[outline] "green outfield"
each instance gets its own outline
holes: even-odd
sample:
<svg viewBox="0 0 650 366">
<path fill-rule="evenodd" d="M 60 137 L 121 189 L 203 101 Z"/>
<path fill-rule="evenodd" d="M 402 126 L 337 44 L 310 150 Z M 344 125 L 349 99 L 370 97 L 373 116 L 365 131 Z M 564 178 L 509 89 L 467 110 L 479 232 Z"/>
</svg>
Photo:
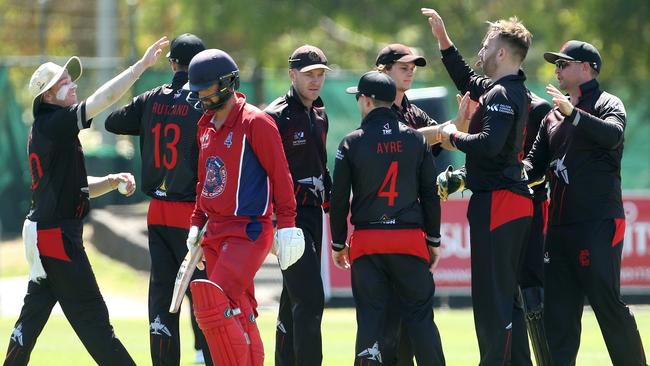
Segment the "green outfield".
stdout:
<svg viewBox="0 0 650 366">
<path fill-rule="evenodd" d="M 39 338 L 30 365 L 64 366 L 89 365 L 94 364 L 66 320 L 62 315 L 53 315 Z M 441 333 L 447 364 L 461 366 L 476 365 L 478 361 L 478 348 L 476 344 L 471 309 L 436 309 L 435 318 Z M 356 326 L 354 309 L 326 309 L 323 318 L 323 338 L 324 366 L 351 365 L 354 353 L 354 341 Z M 147 275 L 137 272 L 100 254 L 88 246 L 88 251 L 100 285 L 107 299 L 113 296 L 127 296 L 137 302 L 146 303 Z M 131 319 L 112 315 L 112 321 L 117 335 L 122 341 L 138 365 L 150 365 L 148 342 L 148 323 L 145 310 L 139 318 L 137 314 L 130 314 Z M 584 314 L 582 343 L 577 364 L 594 366 L 611 364 L 593 313 L 587 308 Z M 9 245 L 0 245 L 0 280 L 23 273 L 22 247 L 18 243 Z M 266 365 L 274 365 L 273 357 L 275 321 L 275 309 L 265 308 L 260 311 L 259 323 L 267 354 Z M 194 353 L 189 318 L 186 314 L 181 317 L 182 330 L 182 365 L 192 365 Z M 650 353 L 650 306 L 633 306 L 642 337 L 646 344 L 646 353 Z M 5 352 L 16 317 L 0 313 L 0 352 Z M 4 288 L 0 288 L 0 296 L 21 296 L 25 294 L 8 294 Z"/>
<path fill-rule="evenodd" d="M 93 361 L 84 349 L 63 316 L 53 316 L 40 337 L 32 356 L 32 365 L 64 366 L 92 365 Z M 474 335 L 471 310 L 460 310 L 442 309 L 436 311 L 436 320 L 441 332 L 447 364 L 461 366 L 474 365 L 478 363 L 478 350 Z M 352 365 L 352 360 L 356 326 L 353 309 L 326 309 L 323 320 L 324 366 Z M 139 366 L 150 364 L 148 345 L 148 321 L 144 318 L 139 319 L 112 319 L 117 334 Z M 582 343 L 577 364 L 594 366 L 603 365 L 611 365 L 606 349 L 592 313 L 588 311 L 584 315 Z M 275 318 L 274 311 L 268 310 L 260 314 L 259 321 L 267 355 L 265 365 L 273 365 L 273 353 Z M 188 320 L 183 316 L 183 350 L 182 365 L 191 365 L 193 360 L 192 336 Z M 636 307 L 635 311 L 643 339 L 648 343 L 650 339 L 650 307 Z M 15 318 L 0 317 L 0 332 L 3 336 L 3 352 Z"/>
</svg>

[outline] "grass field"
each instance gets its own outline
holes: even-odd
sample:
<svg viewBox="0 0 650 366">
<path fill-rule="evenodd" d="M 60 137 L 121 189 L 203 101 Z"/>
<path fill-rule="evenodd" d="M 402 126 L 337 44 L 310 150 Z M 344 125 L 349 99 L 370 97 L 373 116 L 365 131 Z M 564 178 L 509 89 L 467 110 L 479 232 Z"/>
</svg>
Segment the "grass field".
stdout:
<svg viewBox="0 0 650 366">
<path fill-rule="evenodd" d="M 30 365 L 59 366 L 93 365 L 94 363 L 62 315 L 53 315 L 39 338 Z M 478 348 L 476 344 L 471 309 L 437 309 L 435 313 L 436 321 L 441 333 L 447 364 L 451 366 L 465 366 L 478 364 Z M 323 366 L 351 365 L 354 352 L 354 340 L 356 328 L 354 309 L 325 309 L 323 321 Z M 88 247 L 89 255 L 105 297 L 127 295 L 146 304 L 147 276 L 110 259 Z M 150 365 L 148 342 L 148 322 L 144 312 L 141 317 L 118 318 L 112 315 L 112 321 L 117 335 L 124 344 L 138 365 Z M 587 308 L 583 318 L 582 343 L 577 364 L 595 366 L 611 364 L 593 313 Z M 22 247 L 18 244 L 0 244 L 0 277 L 23 275 L 26 270 L 22 253 Z M 274 365 L 273 358 L 275 319 L 275 309 L 263 309 L 258 320 L 267 353 L 266 365 Z M 185 314 L 182 318 L 182 365 L 191 365 L 194 353 L 189 318 Z M 648 354 L 650 341 L 650 306 L 633 307 Z M 5 352 L 11 330 L 17 317 L 0 315 L 0 352 Z M 0 287 L 0 296 L 7 296 Z"/>
</svg>

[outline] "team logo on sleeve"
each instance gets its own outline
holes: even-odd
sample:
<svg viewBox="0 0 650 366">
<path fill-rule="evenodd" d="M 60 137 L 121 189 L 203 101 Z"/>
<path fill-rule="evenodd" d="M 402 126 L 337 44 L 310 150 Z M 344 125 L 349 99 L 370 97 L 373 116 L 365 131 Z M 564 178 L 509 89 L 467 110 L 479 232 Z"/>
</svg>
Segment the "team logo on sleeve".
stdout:
<svg viewBox="0 0 650 366">
<path fill-rule="evenodd" d="M 343 160 L 344 156 L 343 152 L 339 149 L 337 149 L 336 156 L 334 157 L 338 160 Z"/>
<path fill-rule="evenodd" d="M 227 172 L 224 161 L 215 155 L 207 159 L 206 164 L 206 175 L 202 192 L 201 193 L 202 197 L 210 199 L 217 197 L 222 194 L 225 189 L 227 178 Z"/>
<path fill-rule="evenodd" d="M 498 112 L 511 115 L 514 115 L 514 111 L 510 105 L 504 104 L 491 104 L 486 107 L 486 110 L 494 112 Z"/>
</svg>

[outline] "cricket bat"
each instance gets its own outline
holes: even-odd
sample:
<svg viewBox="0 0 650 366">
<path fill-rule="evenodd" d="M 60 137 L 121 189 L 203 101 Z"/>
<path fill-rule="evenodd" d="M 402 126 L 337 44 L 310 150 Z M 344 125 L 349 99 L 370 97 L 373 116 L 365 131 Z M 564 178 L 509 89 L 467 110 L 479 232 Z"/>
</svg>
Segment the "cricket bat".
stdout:
<svg viewBox="0 0 650 366">
<path fill-rule="evenodd" d="M 197 265 L 202 259 L 203 255 L 203 251 L 200 244 L 207 228 L 207 223 L 199 233 L 197 240 L 198 245 L 191 250 L 189 250 L 180 266 L 176 276 L 172 298 L 169 310 L 170 313 L 177 313 L 179 310 L 192 277 L 194 271 Z"/>
</svg>

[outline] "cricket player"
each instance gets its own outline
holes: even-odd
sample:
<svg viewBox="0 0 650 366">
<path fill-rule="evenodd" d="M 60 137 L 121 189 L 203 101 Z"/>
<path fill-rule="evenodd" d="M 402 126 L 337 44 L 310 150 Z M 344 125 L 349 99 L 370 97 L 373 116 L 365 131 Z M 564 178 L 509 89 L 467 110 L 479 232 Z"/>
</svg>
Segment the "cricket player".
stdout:
<svg viewBox="0 0 650 366">
<path fill-rule="evenodd" d="M 94 360 L 100 365 L 136 365 L 115 334 L 109 320 L 108 310 L 101 294 L 83 245 L 83 220 L 89 212 L 89 199 L 103 195 L 121 186 L 121 191 L 130 196 L 135 190 L 135 181 L 130 173 L 113 174 L 103 177 L 87 177 L 82 147 L 78 137 L 79 132 L 90 127 L 93 118 L 120 98 L 147 68 L 155 64 L 163 49 L 169 43 L 164 36 L 152 44 L 141 59 L 98 89 L 88 98 L 78 102 L 75 81 L 83 74 L 80 59 L 73 55 L 62 67 L 50 61 L 40 65 L 31 77 L 29 88 L 33 98 L 32 112 L 35 120 L 28 137 L 29 166 L 32 179 L 32 202 L 23 229 L 23 238 L 30 270 L 30 277 L 23 307 L 11 335 L 4 365 L 27 365 L 38 337 L 47 322 L 53 307 L 58 302 L 70 324 Z"/>
<path fill-rule="evenodd" d="M 202 114 L 186 102 L 188 91 L 182 89 L 188 78 L 187 69 L 192 57 L 205 49 L 203 42 L 196 35 L 185 33 L 172 40 L 167 56 L 173 76 L 171 84 L 165 84 L 152 89 L 134 98 L 132 102 L 113 112 L 106 118 L 105 129 L 116 134 L 139 136 L 142 162 L 142 191 L 151 198 L 147 216 L 147 225 L 151 263 L 148 298 L 149 316 L 150 352 L 153 365 L 180 365 L 179 313 L 170 313 L 169 309 L 177 271 L 187 252 L 185 241 L 189 232 L 190 218 L 194 208 L 196 192 L 198 148 L 196 140 L 197 122 Z M 202 346 L 207 364 L 212 364 L 203 335 L 199 330 L 196 335 L 198 343 Z M 193 278 L 205 278 L 205 271 L 196 270 Z"/>
<path fill-rule="evenodd" d="M 296 224 L 304 233 L 306 249 L 303 255 L 297 263 L 283 271 L 283 288 L 280 300 L 276 332 L 275 364 L 279 366 L 320 365 L 322 361 L 321 323 L 324 305 L 323 285 L 320 270 L 323 227 L 323 210 L 328 211 L 331 183 L 331 178 L 327 166 L 326 138 L 329 126 L 329 121 L 320 93 L 328 66 L 328 61 L 322 50 L 312 45 L 304 45 L 297 48 L 289 57 L 289 77 L 292 85 L 288 92 L 271 103 L 265 110 L 274 120 L 279 130 L 292 178 L 297 207 Z"/>
<path fill-rule="evenodd" d="M 458 131 L 453 123 L 442 128 L 443 139 L 466 154 L 465 186 L 472 191 L 467 214 L 470 227 L 472 280 L 471 287 L 475 325 L 481 358 L 480 365 L 531 365 L 523 312 L 519 299 L 518 278 L 525 242 L 528 237 L 533 207 L 522 162 L 524 133 L 531 100 L 524 84 L 525 76 L 521 68 L 531 42 L 531 33 L 515 18 L 490 23 L 479 53 L 479 63 L 485 75 L 478 75 L 467 65 L 447 34 L 442 18 L 435 10 L 423 8 L 421 13 L 427 17 L 442 54 L 442 61 L 459 91 L 466 93 L 479 104 L 470 121 L 468 133 Z"/>
<path fill-rule="evenodd" d="M 433 303 L 435 287 L 429 269 L 432 259 L 439 255 L 440 235 L 440 203 L 436 194 L 434 162 L 430 147 L 422 134 L 399 122 L 397 115 L 391 108 L 396 94 L 395 82 L 388 75 L 372 70 L 362 76 L 357 87 L 348 88 L 348 93 L 354 93 L 363 119 L 360 127 L 347 135 L 340 143 L 336 156 L 331 205 L 332 257 L 335 264 L 344 269 L 351 268 L 353 294 L 357 308 L 357 332 L 354 365 L 381 365 L 385 362 L 382 356 L 384 345 L 384 326 L 391 297 L 398 293 L 401 306 L 401 316 L 408 333 L 418 365 L 445 365 L 439 333 L 433 319 Z M 350 212 L 354 231 L 347 246 L 347 219 Z M 350 207 L 350 191 L 352 191 L 352 202 Z"/>
<path fill-rule="evenodd" d="M 553 100 L 553 109 L 544 120 L 532 148 L 525 161 L 532 182 L 550 170 L 550 193 L 549 219 L 546 245 L 544 319 L 553 365 L 575 365 L 581 335 L 581 318 L 586 297 L 594 310 L 613 365 L 646 365 L 647 361 L 637 326 L 633 314 L 620 297 L 620 268 L 625 226 L 625 218 L 622 200 L 620 171 L 626 122 L 626 113 L 622 101 L 617 97 L 601 89 L 597 79 L 603 64 L 600 54 L 594 46 L 584 41 L 572 40 L 565 43 L 558 52 L 546 52 L 543 59 L 555 65 L 555 72 L 560 88 L 569 94 L 565 95 L 550 83 L 546 89 Z"/>
<path fill-rule="evenodd" d="M 215 364 L 222 366 L 263 366 L 264 350 L 256 322 L 256 302 L 254 296 L 253 279 L 272 246 L 279 259 L 281 269 L 285 270 L 298 261 L 306 249 L 302 230 L 295 227 L 296 205 L 291 177 L 277 128 L 272 118 L 247 102 L 244 95 L 235 91 L 239 88 L 239 68 L 227 52 L 216 49 L 207 49 L 196 55 L 189 64 L 189 100 L 204 112 L 198 124 L 199 159 L 196 203 L 187 240 L 187 246 L 196 247 L 199 228 L 207 224 L 207 231 L 201 243 L 205 254 L 208 280 L 194 280 L 190 286 L 194 299 L 194 309 L 197 321 L 205 336 Z M 277 235 L 274 243 L 271 216 L 274 210 L 277 218 Z"/>
</svg>

